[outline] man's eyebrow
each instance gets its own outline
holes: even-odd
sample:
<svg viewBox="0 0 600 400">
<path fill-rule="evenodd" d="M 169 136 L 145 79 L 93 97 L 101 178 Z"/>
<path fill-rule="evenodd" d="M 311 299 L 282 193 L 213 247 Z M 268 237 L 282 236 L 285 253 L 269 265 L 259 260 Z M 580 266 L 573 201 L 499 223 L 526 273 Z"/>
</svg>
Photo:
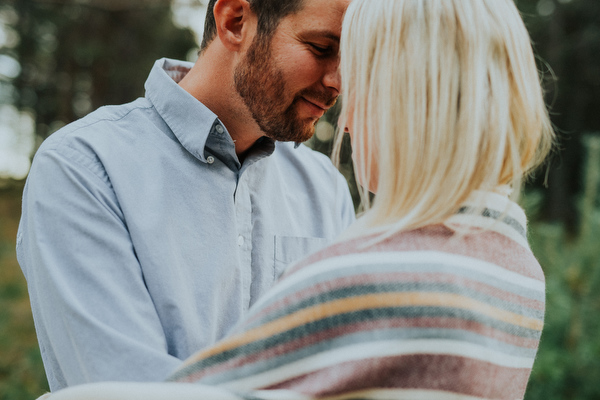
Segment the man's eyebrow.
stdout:
<svg viewBox="0 0 600 400">
<path fill-rule="evenodd" d="M 333 32 L 329 30 L 311 30 L 304 32 L 302 36 L 314 38 L 317 37 L 321 38 L 324 37 L 338 43 L 340 42 L 340 38 L 339 35 L 338 35 Z"/>
</svg>

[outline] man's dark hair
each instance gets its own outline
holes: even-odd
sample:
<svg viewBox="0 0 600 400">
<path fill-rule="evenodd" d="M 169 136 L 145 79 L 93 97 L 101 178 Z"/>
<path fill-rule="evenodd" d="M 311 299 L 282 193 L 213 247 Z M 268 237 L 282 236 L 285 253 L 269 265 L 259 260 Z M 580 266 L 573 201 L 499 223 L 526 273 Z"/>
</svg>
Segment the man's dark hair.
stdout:
<svg viewBox="0 0 600 400">
<path fill-rule="evenodd" d="M 276 29 L 282 18 L 301 10 L 304 0 L 248 0 L 251 9 L 258 17 L 257 35 L 264 39 L 269 38 Z M 200 48 L 200 52 L 203 52 L 216 36 L 216 24 L 213 12 L 214 6 L 217 0 L 209 0 L 204 29 L 203 38 Z"/>
</svg>

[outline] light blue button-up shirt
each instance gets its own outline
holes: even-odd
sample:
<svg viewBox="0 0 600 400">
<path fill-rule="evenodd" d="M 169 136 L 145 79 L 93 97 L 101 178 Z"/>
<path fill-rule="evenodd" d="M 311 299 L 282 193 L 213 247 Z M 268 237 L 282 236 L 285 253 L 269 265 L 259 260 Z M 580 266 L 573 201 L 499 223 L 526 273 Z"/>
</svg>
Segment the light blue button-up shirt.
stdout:
<svg viewBox="0 0 600 400">
<path fill-rule="evenodd" d="M 215 114 L 177 85 L 173 78 L 191 65 L 164 59 L 156 62 L 146 83 L 146 96 L 127 105 L 104 107 L 50 136 L 36 153 L 24 192 L 22 217 L 17 240 L 18 259 L 27 280 L 37 333 L 51 390 L 80 383 L 107 380 L 147 381 L 164 379 L 187 356 L 221 338 L 291 262 L 320 247 L 340 233 L 355 218 L 347 184 L 326 157 L 303 146 L 260 139 L 241 165 L 237 157 L 232 139 Z"/>
</svg>

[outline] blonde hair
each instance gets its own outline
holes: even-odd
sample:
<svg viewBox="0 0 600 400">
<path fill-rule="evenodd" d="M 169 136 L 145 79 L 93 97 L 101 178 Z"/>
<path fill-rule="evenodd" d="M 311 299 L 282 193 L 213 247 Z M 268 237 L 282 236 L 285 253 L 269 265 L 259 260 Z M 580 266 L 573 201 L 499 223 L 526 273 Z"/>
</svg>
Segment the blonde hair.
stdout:
<svg viewBox="0 0 600 400">
<path fill-rule="evenodd" d="M 551 148 L 553 132 L 548 116 L 528 32 L 512 0 L 354 0 L 348 8 L 343 25 L 341 44 L 341 67 L 343 104 L 339 126 L 344 127 L 350 122 L 356 178 L 362 186 L 361 196 L 366 210 L 359 227 L 395 232 L 443 222 L 454 213 L 473 191 L 490 189 L 509 184 L 518 192 L 523 176 L 541 163 Z M 371 205 L 367 188 L 377 185 L 377 195 Z M 339 157 L 342 135 L 338 133 L 333 158 Z"/>
</svg>

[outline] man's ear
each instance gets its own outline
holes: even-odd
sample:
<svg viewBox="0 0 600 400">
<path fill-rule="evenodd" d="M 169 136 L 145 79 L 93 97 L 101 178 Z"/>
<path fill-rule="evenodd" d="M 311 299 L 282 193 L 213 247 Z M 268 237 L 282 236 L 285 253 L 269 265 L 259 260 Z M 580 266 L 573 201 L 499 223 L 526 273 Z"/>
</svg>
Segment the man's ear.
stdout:
<svg viewBox="0 0 600 400">
<path fill-rule="evenodd" d="M 218 0 L 214 7 L 213 12 L 216 24 L 217 34 L 220 40 L 225 47 L 232 51 L 239 51 L 248 34 L 253 14 L 250 9 L 250 5 L 247 0 Z"/>
</svg>

